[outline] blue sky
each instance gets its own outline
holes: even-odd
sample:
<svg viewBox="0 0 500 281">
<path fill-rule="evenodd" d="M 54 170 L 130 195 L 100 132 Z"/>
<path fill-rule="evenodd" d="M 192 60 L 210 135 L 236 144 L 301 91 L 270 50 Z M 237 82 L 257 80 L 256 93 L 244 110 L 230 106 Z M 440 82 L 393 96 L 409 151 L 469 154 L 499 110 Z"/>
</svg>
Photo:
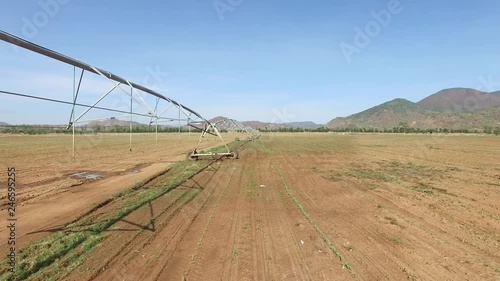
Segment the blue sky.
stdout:
<svg viewBox="0 0 500 281">
<path fill-rule="evenodd" d="M 0 13 L 0 29 L 114 73 L 140 84 L 145 83 L 164 94 L 196 110 L 207 118 L 222 115 L 241 120 L 285 122 L 310 120 L 319 123 L 325 123 L 337 116 L 346 116 L 398 97 L 417 101 L 444 88 L 469 87 L 485 90 L 500 90 L 500 39 L 498 35 L 500 23 L 500 2 L 492 0 L 478 1 L 366 0 L 361 1 L 237 0 L 112 1 L 78 0 L 43 0 L 39 1 L 3 1 Z M 0 89 L 71 100 L 73 68 L 0 41 Z M 0 121 L 12 123 L 66 123 L 69 116 L 68 107 L 0 95 Z M 89 73 L 82 89 L 82 101 L 91 102 L 107 90 L 111 84 Z M 356 51 L 347 56 L 341 46 L 349 46 Z M 367 40 L 355 40 L 359 30 Z M 108 102 L 110 106 L 117 105 L 116 99 Z M 158 79 L 148 78 L 156 71 Z"/>
</svg>

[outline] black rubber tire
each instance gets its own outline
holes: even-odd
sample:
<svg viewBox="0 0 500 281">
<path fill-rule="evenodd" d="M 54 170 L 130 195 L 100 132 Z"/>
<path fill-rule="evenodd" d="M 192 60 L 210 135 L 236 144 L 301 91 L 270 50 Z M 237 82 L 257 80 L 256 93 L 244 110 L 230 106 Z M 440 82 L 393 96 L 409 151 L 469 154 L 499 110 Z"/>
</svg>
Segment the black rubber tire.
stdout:
<svg viewBox="0 0 500 281">
<path fill-rule="evenodd" d="M 232 154 L 227 157 L 230 159 L 239 159 L 239 155 L 237 150 L 232 151 L 230 153 Z"/>
<path fill-rule="evenodd" d="M 189 160 L 194 160 L 192 161 L 198 160 L 198 156 L 192 156 L 193 152 L 191 151 L 186 154 L 186 159 Z"/>
</svg>

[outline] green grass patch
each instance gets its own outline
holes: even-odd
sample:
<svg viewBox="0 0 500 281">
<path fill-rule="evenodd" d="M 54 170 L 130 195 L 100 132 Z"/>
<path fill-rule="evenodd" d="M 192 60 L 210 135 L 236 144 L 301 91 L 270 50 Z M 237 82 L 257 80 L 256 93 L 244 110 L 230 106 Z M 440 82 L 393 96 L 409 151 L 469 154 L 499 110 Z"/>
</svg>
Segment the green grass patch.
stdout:
<svg viewBox="0 0 500 281">
<path fill-rule="evenodd" d="M 248 172 L 248 178 L 246 183 L 246 187 L 245 194 L 247 198 L 251 199 L 255 199 L 255 198 L 257 195 L 257 184 L 254 179 L 253 172 L 254 171 L 250 169 Z"/>
<path fill-rule="evenodd" d="M 265 145 L 263 141 L 260 139 L 257 140 L 257 141 L 259 145 L 261 150 L 267 154 L 270 155 L 274 154 L 273 153 L 273 151 Z"/>
<path fill-rule="evenodd" d="M 239 254 L 238 250 L 234 248 L 231 250 L 231 254 L 232 260 L 230 261 L 234 261 L 235 259 Z"/>
<path fill-rule="evenodd" d="M 245 231 L 247 231 L 249 228 L 250 227 L 249 223 L 246 223 L 242 225 L 242 229 Z"/>
<path fill-rule="evenodd" d="M 314 167 L 313 166 L 312 171 L 321 175 L 325 179 L 337 182 L 337 181 L 341 181 L 344 175 L 340 172 L 335 172 L 332 170 L 327 171 L 319 169 L 320 168 Z"/>
<path fill-rule="evenodd" d="M 226 153 L 227 151 L 226 147 L 224 146 L 220 146 L 209 149 L 208 151 L 200 151 L 200 153 Z M 238 142 L 232 142 L 227 144 L 227 148 L 231 151 L 235 150 L 239 148 L 241 144 Z"/>
<path fill-rule="evenodd" d="M 336 181 L 341 181 L 343 177 L 343 174 L 339 172 L 333 172 L 329 174 L 325 177 L 328 179 L 332 181 L 338 182 Z"/>
<path fill-rule="evenodd" d="M 18 264 L 15 272 L 13 273 L 7 272 L 5 268 L 2 268 L 1 275 L 2 273 L 2 280 L 25 280 L 43 268 L 48 266 L 59 259 L 63 257 L 69 252 L 73 250 L 85 241 L 86 237 L 85 233 L 75 233 L 65 234 L 60 232 L 53 235 L 52 239 L 43 240 L 35 244 L 31 247 L 26 248 L 19 251 L 18 260 Z"/>
<path fill-rule="evenodd" d="M 358 169 L 360 170 L 355 170 L 351 172 L 350 171 L 350 175 L 359 179 L 366 179 L 379 180 L 387 182 L 398 182 L 397 178 L 395 178 L 387 174 L 377 171 L 366 169 Z"/>
<path fill-rule="evenodd" d="M 435 192 L 447 194 L 449 192 L 445 189 L 437 188 L 425 183 L 419 182 L 418 184 L 410 186 L 409 189 L 423 194 L 426 195 L 430 196 L 435 194 Z"/>
</svg>

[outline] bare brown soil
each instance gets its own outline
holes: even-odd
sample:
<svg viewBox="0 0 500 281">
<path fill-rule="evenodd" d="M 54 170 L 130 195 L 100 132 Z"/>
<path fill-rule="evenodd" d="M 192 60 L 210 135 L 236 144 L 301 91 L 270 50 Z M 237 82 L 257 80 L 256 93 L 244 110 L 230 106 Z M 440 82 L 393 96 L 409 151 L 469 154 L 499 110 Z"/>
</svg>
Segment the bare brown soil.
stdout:
<svg viewBox="0 0 500 281">
<path fill-rule="evenodd" d="M 131 152 L 129 145 L 129 135 L 124 134 L 76 135 L 75 159 L 72 152 L 72 137 L 63 135 L 45 135 L 37 136 L 15 135 L 0 135 L 0 167 L 6 171 L 8 167 L 16 167 L 16 195 L 18 227 L 16 231 L 18 246 L 24 246 L 65 226 L 115 194 L 168 169 L 170 165 L 184 159 L 187 151 L 196 145 L 199 136 L 193 133 L 192 135 L 160 134 L 157 142 L 154 134 L 133 135 Z M 7 221 L 7 173 L 0 173 L 0 201 L 0 221 Z M 7 228 L 0 228 L 0 254 L 2 255 L 8 251 L 7 242 Z M 206 138 L 199 148 L 204 149 L 221 145 L 220 139 Z M 100 176 L 96 181 L 75 177 L 74 173 L 89 172 Z"/>
<path fill-rule="evenodd" d="M 66 280 L 500 280 L 500 151 L 499 138 L 476 136 L 348 135 L 321 134 L 269 134 L 240 148 L 240 160 L 196 161 L 199 166 L 210 165 L 200 173 L 130 213 L 99 234 L 99 242 L 78 261 L 65 260 L 65 255 L 30 277 L 35 280 L 55 279 Z M 161 188 L 178 177 L 179 171 L 174 169 L 143 185 L 130 199 L 119 197 L 81 217 L 78 222 L 82 225 L 104 221 L 145 192 Z M 35 211 L 51 199 L 46 198 L 23 207 L 24 212 Z M 61 200 L 76 201 L 75 193 L 60 193 Z M 81 228 L 68 226 L 60 229 L 69 235 Z M 36 227 L 46 229 L 56 226 L 40 222 Z M 105 189 L 105 179 L 94 183 Z M 81 201 L 92 200 L 82 196 Z"/>
</svg>

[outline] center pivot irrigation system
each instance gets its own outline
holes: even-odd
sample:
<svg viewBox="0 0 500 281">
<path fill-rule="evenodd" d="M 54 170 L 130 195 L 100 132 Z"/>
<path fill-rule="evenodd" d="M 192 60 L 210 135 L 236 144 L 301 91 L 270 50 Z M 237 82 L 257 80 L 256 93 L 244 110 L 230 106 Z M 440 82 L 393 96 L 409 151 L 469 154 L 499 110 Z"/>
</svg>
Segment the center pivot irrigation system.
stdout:
<svg viewBox="0 0 500 281">
<path fill-rule="evenodd" d="M 260 132 L 256 130 L 249 126 L 246 126 L 242 123 L 236 120 L 223 117 L 218 117 L 211 123 L 211 127 L 217 132 L 227 132 L 237 136 L 234 141 L 240 141 L 240 135 L 242 134 L 246 135 L 247 141 L 256 139 L 260 138 Z M 238 158 L 238 151 L 232 151 L 227 155 L 224 153 L 215 153 L 211 152 L 205 153 L 199 153 L 196 149 L 193 151 L 188 153 L 187 158 L 191 160 L 196 160 L 200 157 L 206 157 L 210 156 L 212 157 L 220 155 L 229 157 L 230 158 Z M 200 140 L 203 138 L 203 134 L 210 133 L 208 134 L 213 134 L 206 130 L 202 132 L 202 137 Z"/>
<path fill-rule="evenodd" d="M 248 139 L 252 139 L 259 138 L 261 133 L 257 130 L 256 130 L 249 126 L 247 126 L 240 122 L 236 120 L 227 118 L 225 117 L 220 117 L 213 121 L 213 125 L 221 131 L 226 131 L 232 133 L 244 133 L 248 135 Z M 239 139 L 236 140 L 239 141 Z"/>
<path fill-rule="evenodd" d="M 132 116 L 146 117 L 150 119 L 149 125 L 155 124 L 156 138 L 158 140 L 158 122 L 178 121 L 180 134 L 182 121 L 187 127 L 201 131 L 198 143 L 188 154 L 188 159 L 197 159 L 204 156 L 238 158 L 238 151 L 231 151 L 219 132 L 224 131 L 236 133 L 245 133 L 249 135 L 248 139 L 254 139 L 260 136 L 257 131 L 233 119 L 224 118 L 213 123 L 208 120 L 195 111 L 182 104 L 151 89 L 127 80 L 110 72 L 72 58 L 0 30 L 0 39 L 6 42 L 56 60 L 73 66 L 73 95 L 71 101 L 67 101 L 26 94 L 0 90 L 0 94 L 15 96 L 71 105 L 72 109 L 70 113 L 67 129 L 73 129 L 73 156 L 75 152 L 75 126 L 79 123 L 85 123 L 103 119 L 83 120 L 81 119 L 93 109 L 127 114 L 119 118 L 130 118 L 130 150 L 132 142 Z M 112 84 L 111 88 L 91 104 L 80 103 L 78 99 L 85 71 L 96 74 L 107 80 Z M 217 136 L 225 147 L 225 152 L 209 153 L 198 153 L 197 150 L 207 134 Z M 107 107 L 98 105 L 115 90 L 123 93 L 130 101 L 130 108 Z M 155 99 L 153 107 L 145 101 L 142 94 L 152 95 Z M 133 111 L 134 102 L 142 108 L 142 112 Z M 75 107 L 85 108 L 81 114 L 76 116 Z M 77 69 L 82 71 L 77 79 Z M 166 115 L 175 113 L 175 117 Z"/>
</svg>

